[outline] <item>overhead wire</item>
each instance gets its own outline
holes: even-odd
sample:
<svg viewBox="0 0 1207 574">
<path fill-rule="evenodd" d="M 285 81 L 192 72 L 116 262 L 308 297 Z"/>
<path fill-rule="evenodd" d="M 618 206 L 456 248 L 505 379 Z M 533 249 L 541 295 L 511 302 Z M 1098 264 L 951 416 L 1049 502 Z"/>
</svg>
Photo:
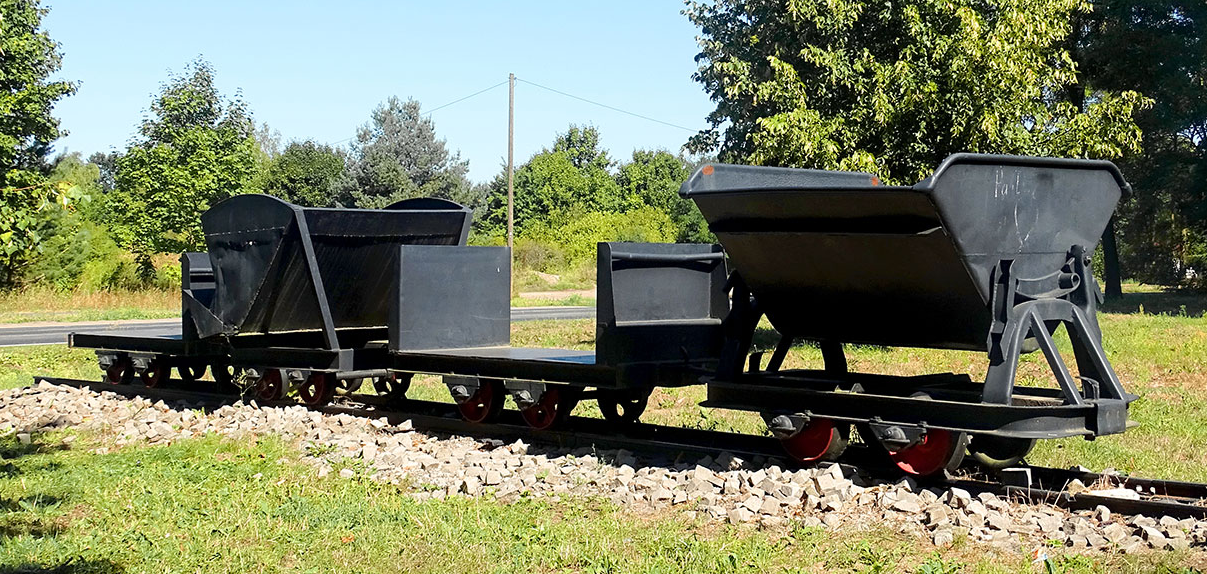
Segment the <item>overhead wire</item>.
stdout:
<svg viewBox="0 0 1207 574">
<path fill-rule="evenodd" d="M 693 129 L 626 110 L 605 104 L 585 98 L 559 90 L 517 77 L 518 81 L 567 97 L 631 116 L 693 133 L 697 131 Z"/>
<path fill-rule="evenodd" d="M 667 126 L 693 133 L 698 130 L 661 120 L 579 96 L 525 79 L 516 77 L 516 81 L 524 83 L 556 94 L 637 118 Z M 437 111 L 459 103 L 495 89 L 508 83 L 508 79 L 491 86 L 433 108 L 423 113 L 422 116 L 428 116 Z M 356 138 L 352 136 L 328 145 L 338 145 Z"/>
<path fill-rule="evenodd" d="M 508 83 L 508 79 L 501 82 L 475 92 L 431 109 L 420 115 L 424 116 L 428 116 L 437 111 L 467 100 L 499 87 Z M 338 145 L 355 138 L 357 136 L 352 136 L 341 140 L 328 144 L 330 145 Z"/>
</svg>

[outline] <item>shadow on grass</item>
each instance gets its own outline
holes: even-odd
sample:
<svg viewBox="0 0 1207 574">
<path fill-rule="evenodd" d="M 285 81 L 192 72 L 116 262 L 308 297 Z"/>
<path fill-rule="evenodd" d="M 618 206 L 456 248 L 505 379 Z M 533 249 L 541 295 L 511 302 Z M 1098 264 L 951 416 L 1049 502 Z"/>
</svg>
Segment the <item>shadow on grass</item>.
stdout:
<svg viewBox="0 0 1207 574">
<path fill-rule="evenodd" d="M 27 456 L 52 453 L 67 450 L 68 446 L 62 443 L 48 444 L 39 440 L 36 434 L 30 444 L 23 443 L 14 437 L 0 438 L 0 478 L 12 477 L 21 473 L 21 469 L 13 461 Z M 51 466 L 57 466 L 57 463 L 50 462 L 42 467 Z"/>
<path fill-rule="evenodd" d="M 28 496 L 16 499 L 0 498 L 0 512 L 14 512 L 26 510 L 30 510 L 39 506 L 51 506 L 59 504 L 62 500 L 60 497 L 50 496 L 36 495 L 38 496 Z"/>
<path fill-rule="evenodd" d="M 1159 292 L 1125 293 L 1120 297 L 1109 298 L 1102 307 L 1103 311 L 1109 313 L 1138 314 L 1142 308 L 1145 314 L 1164 314 L 1178 316 L 1200 317 L 1207 313 L 1207 292 L 1199 292 L 1184 290 L 1170 290 Z"/>
<path fill-rule="evenodd" d="M 61 498 L 53 496 L 36 495 L 13 499 L 5 498 L 0 498 L 0 540 L 22 536 L 29 536 L 35 538 L 45 538 L 57 536 L 65 529 L 65 523 L 57 519 L 49 519 L 45 517 L 34 515 L 37 511 L 57 506 L 62 502 Z"/>
<path fill-rule="evenodd" d="M 0 565 L 0 574 L 115 574 L 124 572 L 124 569 L 114 562 L 107 560 L 82 560 L 72 559 L 58 565 L 27 564 L 12 566 Z"/>
</svg>

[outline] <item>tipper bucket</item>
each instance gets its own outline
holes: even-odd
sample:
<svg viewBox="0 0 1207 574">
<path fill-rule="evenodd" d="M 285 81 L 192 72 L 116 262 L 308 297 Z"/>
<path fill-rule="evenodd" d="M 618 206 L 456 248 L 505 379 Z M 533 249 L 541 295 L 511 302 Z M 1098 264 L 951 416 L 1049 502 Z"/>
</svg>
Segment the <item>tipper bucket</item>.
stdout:
<svg viewBox="0 0 1207 574">
<path fill-rule="evenodd" d="M 434 199 L 403 200 L 382 210 L 303 208 L 266 195 L 239 195 L 216 204 L 201 217 L 214 276 L 215 293 L 208 305 L 195 301 L 189 302 L 201 338 L 222 334 L 267 333 L 290 331 L 387 326 L 394 262 L 401 244 L 464 245 L 468 232 L 472 210 L 449 201 Z"/>
<path fill-rule="evenodd" d="M 731 264 L 779 333 L 799 338 L 880 345 L 985 350 L 994 318 L 990 303 L 996 274 L 1007 260 L 1020 295 L 1039 297 L 1071 293 L 1078 278 L 1070 267 L 1074 252 L 1092 253 L 1126 185 L 1114 164 L 1101 161 L 965 154 L 948 157 L 932 176 L 911 187 L 881 186 L 871 174 L 712 164 L 699 169 L 679 192 L 694 200 L 731 259 Z"/>
</svg>

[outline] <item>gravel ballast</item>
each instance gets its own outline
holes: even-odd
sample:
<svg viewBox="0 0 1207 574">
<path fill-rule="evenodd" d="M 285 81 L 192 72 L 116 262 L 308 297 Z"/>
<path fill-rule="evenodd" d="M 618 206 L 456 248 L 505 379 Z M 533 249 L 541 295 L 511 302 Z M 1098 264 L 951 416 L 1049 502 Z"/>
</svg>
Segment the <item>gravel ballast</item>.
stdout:
<svg viewBox="0 0 1207 574">
<path fill-rule="evenodd" d="M 909 478 L 892 482 L 873 480 L 850 467 L 834 464 L 808 469 L 783 468 L 774 461 L 743 459 L 729 454 L 688 461 L 640 457 L 626 450 L 554 449 L 488 439 L 427 434 L 413 430 L 409 421 L 393 426 L 387 420 L 321 413 L 301 407 L 259 407 L 253 402 L 230 405 L 206 412 L 184 402 L 169 404 L 140 398 L 129 399 L 102 389 L 80 389 L 43 382 L 31 387 L 0 391 L 0 436 L 12 435 L 28 444 L 37 433 L 67 427 L 111 436 L 113 446 L 156 445 L 212 434 L 241 439 L 273 434 L 298 443 L 318 474 L 352 478 L 362 474 L 372 480 L 401 485 L 419 499 L 489 496 L 505 502 L 520 497 L 598 496 L 640 513 L 673 509 L 694 517 L 773 529 L 796 524 L 838 530 L 889 527 L 915 534 L 940 547 L 952 544 L 959 538 L 1015 551 L 1058 543 L 1080 552 L 1135 552 L 1152 549 L 1184 549 L 1207 546 L 1207 521 L 1166 517 L 1119 516 L 1104 508 L 1076 513 L 1045 505 L 1022 504 L 987 493 L 976 495 L 958 488 L 942 490 L 922 488 Z M 361 472 L 346 468 L 351 460 Z"/>
</svg>

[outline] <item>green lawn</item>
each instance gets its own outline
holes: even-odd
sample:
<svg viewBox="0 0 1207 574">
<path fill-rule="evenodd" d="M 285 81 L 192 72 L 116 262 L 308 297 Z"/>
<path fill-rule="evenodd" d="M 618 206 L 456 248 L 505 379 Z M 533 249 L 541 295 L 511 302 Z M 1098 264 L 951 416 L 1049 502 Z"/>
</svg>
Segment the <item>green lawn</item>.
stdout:
<svg viewBox="0 0 1207 574">
<path fill-rule="evenodd" d="M 431 572 L 435 573 L 520 572 L 924 572 L 928 573 L 1035 572 L 1028 556 L 990 554 L 962 540 L 939 553 L 900 533 L 874 529 L 837 537 L 819 529 L 798 528 L 776 532 L 718 525 L 674 510 L 655 515 L 631 513 L 602 501 L 574 498 L 557 501 L 524 499 L 506 504 L 490 499 L 415 502 L 405 486 L 380 485 L 360 475 L 354 479 L 318 478 L 311 468 L 296 461 L 296 450 L 278 440 L 238 441 L 209 437 L 162 447 L 131 447 L 94 455 L 96 437 L 62 431 L 39 436 L 33 445 L 20 445 L 12 436 L 0 438 L 0 572 Z M 1054 554 L 1050 562 L 1055 572 L 1091 572 L 1103 570 L 1182 572 L 1179 564 L 1200 559 L 1192 555 L 1155 553 L 1138 557 L 1066 557 Z"/>
</svg>

